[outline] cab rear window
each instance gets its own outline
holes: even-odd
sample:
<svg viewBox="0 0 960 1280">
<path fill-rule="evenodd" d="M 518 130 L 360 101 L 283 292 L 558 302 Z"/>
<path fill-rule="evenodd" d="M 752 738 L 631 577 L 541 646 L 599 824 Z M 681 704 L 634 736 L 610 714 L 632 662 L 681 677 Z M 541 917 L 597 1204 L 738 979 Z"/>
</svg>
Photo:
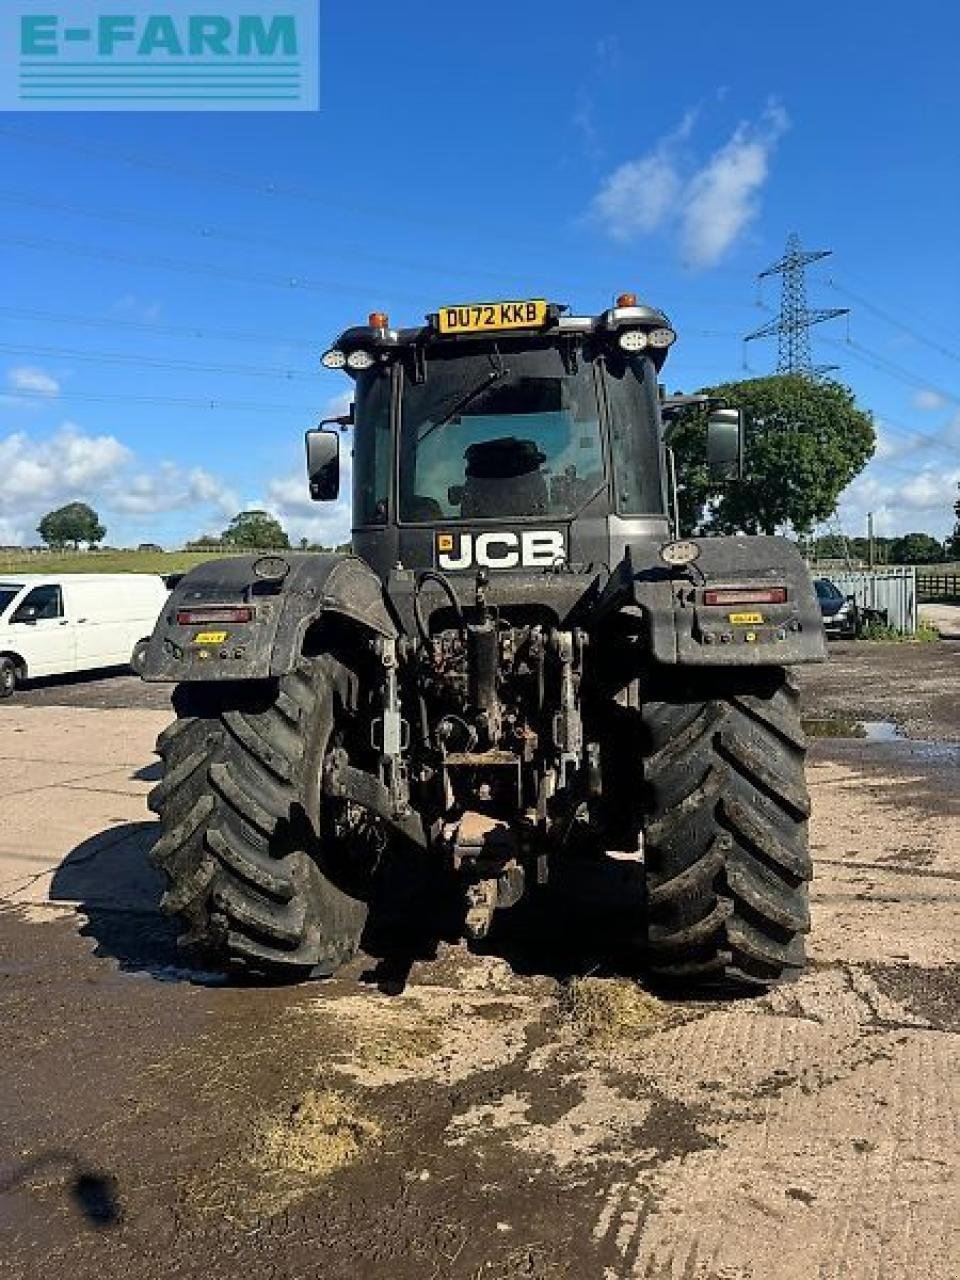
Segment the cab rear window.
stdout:
<svg viewBox="0 0 960 1280">
<path fill-rule="evenodd" d="M 0 617 L 4 614 L 12 602 L 22 589 L 22 584 L 11 583 L 0 583 Z"/>
</svg>

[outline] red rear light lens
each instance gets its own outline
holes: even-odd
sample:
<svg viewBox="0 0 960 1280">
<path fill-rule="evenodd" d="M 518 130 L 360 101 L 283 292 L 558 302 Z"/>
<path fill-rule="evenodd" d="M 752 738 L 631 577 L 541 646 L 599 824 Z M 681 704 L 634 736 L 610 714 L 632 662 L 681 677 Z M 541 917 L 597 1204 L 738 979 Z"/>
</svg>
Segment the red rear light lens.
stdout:
<svg viewBox="0 0 960 1280">
<path fill-rule="evenodd" d="M 787 602 L 787 592 L 785 587 L 758 588 L 748 587 L 736 587 L 738 588 L 708 589 L 704 591 L 704 604 L 710 606 L 727 606 L 753 604 L 779 604 Z"/>
<path fill-rule="evenodd" d="M 226 623 L 233 624 L 250 622 L 254 615 L 254 609 L 249 606 L 209 606 L 190 609 L 182 609 L 177 611 L 176 616 L 177 623 L 182 626 L 202 625 L 210 623 Z"/>
</svg>

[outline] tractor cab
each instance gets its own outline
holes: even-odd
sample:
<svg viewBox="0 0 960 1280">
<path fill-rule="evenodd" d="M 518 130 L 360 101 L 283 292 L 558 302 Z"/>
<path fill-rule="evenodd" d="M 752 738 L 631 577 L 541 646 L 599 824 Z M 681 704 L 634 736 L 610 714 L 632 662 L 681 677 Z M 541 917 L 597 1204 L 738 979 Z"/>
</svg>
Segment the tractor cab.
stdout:
<svg viewBox="0 0 960 1280">
<path fill-rule="evenodd" d="M 598 316 L 571 316 L 566 307 L 540 300 L 441 307 L 418 328 L 393 329 L 384 313 L 372 313 L 366 326 L 348 328 L 323 358 L 324 367 L 342 369 L 355 380 L 353 471 L 353 548 L 385 578 L 395 565 L 448 571 L 541 569 L 563 563 L 609 562 L 628 537 L 668 535 L 667 478 L 661 436 L 658 373 L 676 336 L 664 314 L 627 294 Z M 329 480 L 335 443 L 318 431 L 308 435 L 311 492 L 319 498 L 337 495 Z"/>
</svg>

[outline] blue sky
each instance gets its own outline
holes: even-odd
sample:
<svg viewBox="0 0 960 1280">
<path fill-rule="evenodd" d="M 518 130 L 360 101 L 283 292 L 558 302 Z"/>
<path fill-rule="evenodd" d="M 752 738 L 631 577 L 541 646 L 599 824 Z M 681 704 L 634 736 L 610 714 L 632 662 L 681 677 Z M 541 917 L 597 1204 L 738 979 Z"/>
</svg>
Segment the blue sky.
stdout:
<svg viewBox="0 0 960 1280">
<path fill-rule="evenodd" d="M 327 4 L 322 12 L 321 111 L 307 114 L 5 114 L 0 117 L 0 542 L 33 541 L 39 514 L 76 496 L 100 509 L 115 546 L 148 539 L 170 545 L 223 527 L 229 514 L 247 504 L 272 508 L 295 536 L 343 537 L 348 512 L 310 506 L 302 477 L 302 432 L 345 392 L 344 379 L 317 365 L 329 338 L 376 307 L 409 324 L 444 301 L 545 295 L 582 311 L 599 310 L 628 288 L 668 311 L 681 337 L 666 368 L 668 386 L 686 389 L 744 375 L 741 336 L 772 316 L 759 305 L 755 273 L 779 257 L 789 230 L 834 256 L 809 271 L 810 305 L 852 307 L 849 329 L 842 319 L 815 331 L 815 359 L 841 365 L 840 375 L 880 422 L 880 454 L 841 502 L 843 527 L 859 534 L 872 507 L 880 532 L 949 531 L 960 472 L 960 286 L 957 48 L 960 18 L 943 3 L 847 3 L 813 14 L 766 4 L 489 3 L 473 6 L 374 2 L 362 7 Z M 750 370 L 772 371 L 776 348 L 768 341 L 747 348 Z M 765 281 L 761 301 L 774 309 L 778 282 Z"/>
</svg>

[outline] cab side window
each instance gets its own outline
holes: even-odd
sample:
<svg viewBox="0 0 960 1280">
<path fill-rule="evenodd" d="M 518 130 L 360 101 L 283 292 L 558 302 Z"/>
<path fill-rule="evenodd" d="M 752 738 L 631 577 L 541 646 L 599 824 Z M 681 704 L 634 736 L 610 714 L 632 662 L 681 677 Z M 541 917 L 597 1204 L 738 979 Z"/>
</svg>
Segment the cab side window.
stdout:
<svg viewBox="0 0 960 1280">
<path fill-rule="evenodd" d="M 29 619 L 41 620 L 56 619 L 63 616 L 62 595 L 58 585 L 42 585 L 34 588 L 19 605 L 12 621 L 21 621 Z"/>
</svg>

